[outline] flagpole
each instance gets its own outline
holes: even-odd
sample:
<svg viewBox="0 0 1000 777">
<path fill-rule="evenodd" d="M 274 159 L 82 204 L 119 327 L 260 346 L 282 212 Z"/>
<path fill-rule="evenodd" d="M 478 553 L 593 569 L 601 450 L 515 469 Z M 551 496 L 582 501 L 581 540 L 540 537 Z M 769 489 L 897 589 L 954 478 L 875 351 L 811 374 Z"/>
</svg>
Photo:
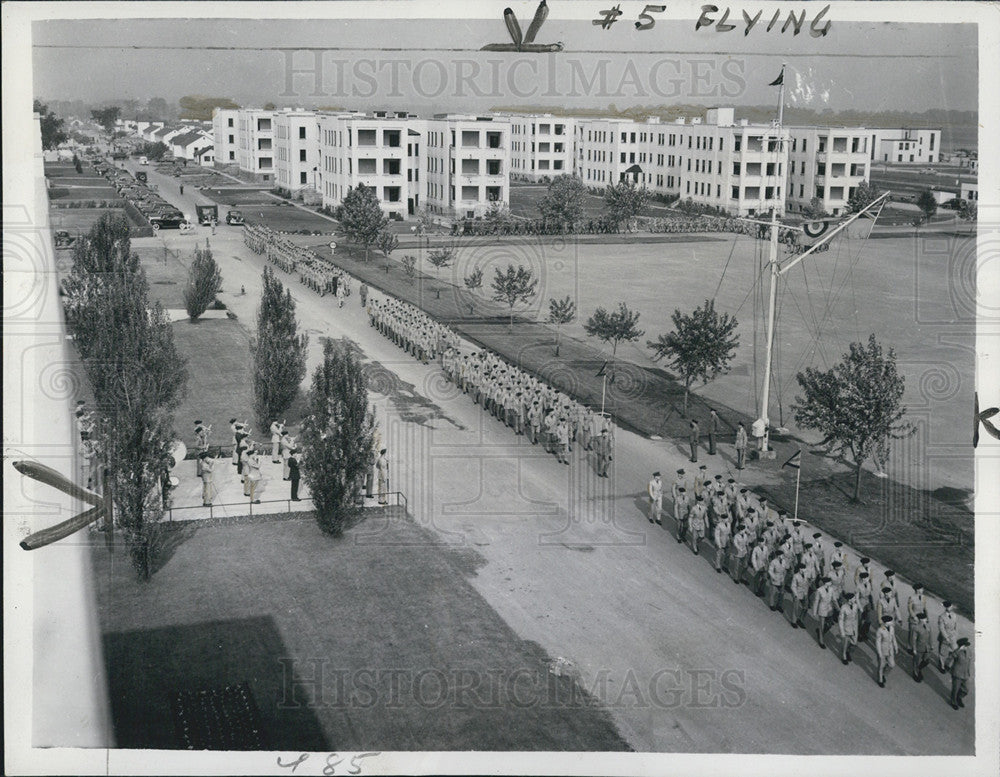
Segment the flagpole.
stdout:
<svg viewBox="0 0 1000 777">
<path fill-rule="evenodd" d="M 799 498 L 799 491 L 801 471 L 801 461 L 800 464 L 797 468 L 796 484 L 795 501 L 793 515 L 793 520 L 797 520 L 797 513 Z"/>
<path fill-rule="evenodd" d="M 605 411 L 605 401 L 607 381 L 607 375 L 606 372 L 603 376 L 602 387 L 602 393 L 601 414 L 603 418 Z"/>
</svg>

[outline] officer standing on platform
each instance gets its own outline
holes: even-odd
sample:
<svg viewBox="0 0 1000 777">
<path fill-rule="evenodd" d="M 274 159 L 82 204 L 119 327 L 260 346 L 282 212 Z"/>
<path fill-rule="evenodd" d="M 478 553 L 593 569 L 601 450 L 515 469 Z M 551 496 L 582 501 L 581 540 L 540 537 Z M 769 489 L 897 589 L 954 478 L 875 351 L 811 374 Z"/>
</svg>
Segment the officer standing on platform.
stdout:
<svg viewBox="0 0 1000 777">
<path fill-rule="evenodd" d="M 297 455 L 297 449 L 293 448 L 289 450 L 289 455 L 287 461 L 290 477 L 290 497 L 291 501 L 301 501 L 298 495 L 298 491 L 301 474 L 299 461 Z"/>
<path fill-rule="evenodd" d="M 214 481 L 214 471 L 216 460 L 207 450 L 199 455 L 201 463 L 201 476 L 203 483 L 203 506 L 211 506 L 213 501 Z"/>
<path fill-rule="evenodd" d="M 653 473 L 653 478 L 648 482 L 647 490 L 651 503 L 649 518 L 650 523 L 662 524 L 661 514 L 663 493 L 661 475 L 659 471 Z"/>
</svg>

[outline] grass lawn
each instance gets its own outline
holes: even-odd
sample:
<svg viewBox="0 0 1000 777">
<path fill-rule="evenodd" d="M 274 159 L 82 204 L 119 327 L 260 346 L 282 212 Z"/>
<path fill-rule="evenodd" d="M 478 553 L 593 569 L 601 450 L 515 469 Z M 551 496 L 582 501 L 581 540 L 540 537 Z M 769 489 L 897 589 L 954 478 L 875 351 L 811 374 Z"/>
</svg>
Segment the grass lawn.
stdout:
<svg viewBox="0 0 1000 777">
<path fill-rule="evenodd" d="M 547 184 L 533 184 L 515 183 L 510 186 L 510 210 L 513 215 L 533 219 L 540 217 L 539 204 L 547 193 Z M 605 214 L 605 203 L 603 197 L 588 192 L 584 196 L 583 206 L 584 210 L 584 219 L 596 218 Z M 660 203 L 650 201 L 639 213 L 643 216 L 667 216 L 673 213 Z"/>
<path fill-rule="evenodd" d="M 169 528 L 168 548 L 160 566 L 148 583 L 137 582 L 122 547 L 93 546 L 93 561 L 117 746 L 131 748 L 181 748 L 170 706 L 173 695 L 247 683 L 258 713 L 265 750 L 470 750 L 619 751 L 628 749 L 605 710 L 600 709 L 572 678 L 549 673 L 549 656 L 535 643 L 521 640 L 468 582 L 478 562 L 473 552 L 446 548 L 399 511 L 376 513 L 335 540 L 322 534 L 312 519 Z"/>
<path fill-rule="evenodd" d="M 241 209 L 247 222 L 265 223 L 268 227 L 280 231 L 317 230 L 326 235 L 336 233 L 336 223 L 316 213 L 288 204 L 280 204 L 271 199 L 270 204 L 243 205 Z"/>
<path fill-rule="evenodd" d="M 824 339 L 816 340 L 813 320 L 793 325 L 793 302 L 787 302 L 786 326 L 781 332 L 784 354 L 777 370 L 787 395 L 794 394 L 794 371 L 838 357 L 861 326 L 897 344 L 901 369 L 908 374 L 912 417 L 922 430 L 912 445 L 896 445 L 890 471 L 914 479 L 910 484 L 885 482 L 865 473 L 862 505 L 850 503 L 846 468 L 823 457 L 810 455 L 804 465 L 799 515 L 859 549 L 891 564 L 908 580 L 922 579 L 932 591 L 955 601 L 966 612 L 973 613 L 973 514 L 967 505 L 972 460 L 942 455 L 928 440 L 944 440 L 962 421 L 949 415 L 962 405 L 930 400 L 922 386 L 928 363 L 953 365 L 959 376 L 948 390 L 960 391 L 974 366 L 966 355 L 948 350 L 931 351 L 919 332 L 909 332 L 898 305 L 914 305 L 914 297 L 881 295 L 882 305 L 862 300 L 880 289 L 906 287 L 895 260 L 904 261 L 907 240 L 888 242 L 875 268 L 886 276 L 826 302 Z M 469 338 L 570 392 L 592 407 L 601 405 L 603 378 L 597 376 L 609 353 L 582 335 L 580 318 L 566 329 L 575 336 L 564 337 L 560 357 L 555 359 L 553 331 L 539 323 L 547 297 L 572 293 L 584 319 L 597 304 L 609 305 L 625 296 L 633 309 L 641 309 L 647 338 L 667 329 L 671 309 L 711 293 L 731 250 L 727 243 L 703 242 L 680 245 L 619 244 L 617 250 L 583 244 L 562 247 L 551 239 L 500 246 L 463 241 L 455 267 L 444 272 L 444 278 L 421 274 L 411 284 L 398 265 L 403 251 L 395 252 L 388 274 L 383 260 L 357 261 L 361 254 L 354 246 L 338 245 L 336 262 L 368 284 L 415 304 Z M 682 386 L 638 348 L 619 348 L 618 380 L 607 385 L 606 407 L 624 427 L 683 441 L 687 430 Z M 514 317 L 514 329 L 508 329 L 506 311 L 480 294 L 472 295 L 450 283 L 478 265 L 490 279 L 490 262 L 530 261 L 539 256 L 542 290 L 533 310 Z M 713 383 L 709 401 L 694 393 L 687 417 L 707 418 L 709 406 L 717 408 L 727 430 L 735 430 L 737 421 L 752 422 L 751 351 L 748 343 L 730 375 Z M 776 503 L 792 512 L 794 494 L 781 476 L 780 464 L 799 448 L 809 448 L 800 436 L 773 440 L 778 460 L 754 465 L 745 475 L 760 488 L 773 488 Z M 720 310 L 734 310 L 749 287 L 750 263 L 734 261 L 716 295 Z M 813 289 L 843 289 L 849 270 L 830 261 L 822 274 L 813 274 Z M 949 268 L 936 263 L 910 281 L 918 294 Z M 627 249 L 632 272 L 617 275 L 601 269 Z M 929 480 L 954 472 L 956 486 L 927 486 Z M 928 318 L 944 302 L 936 297 L 921 315 Z M 639 287 L 630 278 L 672 279 Z M 718 466 L 731 467 L 732 446 L 724 446 L 726 457 Z M 327 257 L 330 252 L 318 243 L 312 247 Z M 690 272 L 690 262 L 697 262 L 699 272 Z M 930 265 L 934 256 L 920 257 Z M 838 312 L 847 304 L 852 312 Z"/>
</svg>

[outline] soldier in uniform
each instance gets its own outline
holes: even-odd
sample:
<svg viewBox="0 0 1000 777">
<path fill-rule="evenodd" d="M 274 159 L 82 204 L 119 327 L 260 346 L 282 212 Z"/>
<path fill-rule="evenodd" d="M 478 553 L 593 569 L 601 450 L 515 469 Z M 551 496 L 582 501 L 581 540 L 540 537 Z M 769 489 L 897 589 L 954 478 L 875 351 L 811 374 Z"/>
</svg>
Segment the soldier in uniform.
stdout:
<svg viewBox="0 0 1000 777">
<path fill-rule="evenodd" d="M 699 555 L 699 543 L 705 536 L 707 516 L 707 510 L 703 501 L 703 497 L 697 496 L 694 504 L 689 511 L 688 523 L 691 535 L 692 548 L 695 555 Z"/>
<path fill-rule="evenodd" d="M 301 501 L 298 495 L 298 490 L 301 476 L 300 467 L 300 463 L 297 454 L 297 449 L 291 448 L 287 461 L 290 475 L 290 497 L 291 501 Z"/>
<path fill-rule="evenodd" d="M 742 471 L 745 467 L 746 451 L 748 440 L 746 429 L 741 421 L 738 425 L 735 438 L 735 447 L 737 458 L 737 469 Z"/>
<path fill-rule="evenodd" d="M 751 588 L 756 596 L 761 596 L 763 592 L 768 563 L 769 547 L 763 540 L 758 540 L 753 543 L 750 558 L 751 580 Z"/>
<path fill-rule="evenodd" d="M 922 682 L 923 678 L 923 669 L 932 660 L 931 645 L 931 631 L 926 610 L 922 610 L 917 613 L 915 622 L 910 627 L 909 633 L 910 651 L 913 657 L 912 672 L 915 681 Z"/>
<path fill-rule="evenodd" d="M 708 451 L 709 455 L 716 455 L 716 439 L 720 429 L 720 420 L 715 409 L 711 409 L 708 424 L 709 447 Z"/>
<path fill-rule="evenodd" d="M 232 433 L 232 464 L 237 467 L 238 463 L 238 449 L 239 440 L 236 438 L 242 429 L 242 424 L 238 422 L 236 418 L 231 418 L 229 422 Z"/>
<path fill-rule="evenodd" d="M 651 504 L 649 518 L 650 523 L 662 524 L 662 518 L 661 520 L 663 492 L 661 475 L 658 471 L 653 473 L 652 477 L 648 484 L 647 489 Z"/>
<path fill-rule="evenodd" d="M 844 602 L 838 614 L 838 627 L 842 643 L 842 650 L 841 661 L 845 666 L 852 661 L 851 648 L 858 644 L 858 619 L 859 615 L 854 593 L 848 592 L 844 594 Z"/>
<path fill-rule="evenodd" d="M 817 557 L 813 550 L 813 545 L 810 541 L 803 544 L 804 550 L 801 559 L 811 592 L 815 587 L 820 575 L 818 565 Z"/>
<path fill-rule="evenodd" d="M 962 699 L 968 693 L 967 686 L 968 680 L 971 674 L 971 657 L 969 653 L 970 639 L 963 637 L 957 640 L 956 646 L 947 659 L 946 667 L 951 674 L 952 682 L 950 701 L 952 708 L 956 710 L 965 706 Z"/>
<path fill-rule="evenodd" d="M 826 649 L 825 641 L 825 633 L 833 623 L 830 619 L 834 614 L 836 598 L 836 592 L 829 577 L 823 577 L 821 585 L 816 589 L 813 600 L 812 613 L 817 622 L 816 633 L 819 645 L 822 649 Z"/>
<path fill-rule="evenodd" d="M 675 522 L 677 526 L 677 542 L 680 543 L 686 539 L 688 528 L 688 516 L 691 505 L 690 499 L 684 487 L 675 487 L 675 492 L 673 501 Z"/>
<path fill-rule="evenodd" d="M 672 486 L 672 495 L 675 501 L 676 501 L 679 489 L 686 489 L 687 485 L 684 469 L 677 469 L 675 480 Z"/>
<path fill-rule="evenodd" d="M 721 573 L 724 559 L 730 542 L 731 534 L 730 524 L 727 518 L 722 518 L 716 524 L 714 529 L 713 540 L 715 547 L 715 569 L 717 573 Z M 699 495 L 696 498 L 699 504 L 702 504 L 703 497 Z"/>
<path fill-rule="evenodd" d="M 697 463 L 697 456 L 700 433 L 700 429 L 696 420 L 691 419 L 689 429 L 689 439 L 691 455 L 690 461 L 693 463 Z"/>
<path fill-rule="evenodd" d="M 248 465 L 248 470 L 245 480 L 245 495 L 249 496 L 252 503 L 256 504 L 260 503 L 260 499 L 256 497 L 262 477 L 261 470 L 261 459 L 260 452 L 256 445 L 252 445 L 249 450 Z"/>
<path fill-rule="evenodd" d="M 876 655 L 878 659 L 877 680 L 879 686 L 883 688 L 886 686 L 886 680 L 889 670 L 895 666 L 895 656 L 898 649 L 895 633 L 893 615 L 886 614 L 880 618 L 880 625 L 875 638 Z"/>
<path fill-rule="evenodd" d="M 873 607 L 874 607 L 872 584 L 868 572 L 858 572 L 855 588 L 859 618 L 859 640 L 863 642 L 867 641 L 870 631 Z"/>
<path fill-rule="evenodd" d="M 567 451 L 569 444 L 569 430 L 565 418 L 560 417 L 555 428 L 556 448 L 557 461 L 568 465 L 570 463 L 567 457 Z"/>
<path fill-rule="evenodd" d="M 844 571 L 845 577 L 849 574 L 849 566 L 846 552 L 843 549 L 843 543 L 840 541 L 835 541 L 829 556 L 827 568 L 832 568 L 833 563 L 839 561 Z"/>
<path fill-rule="evenodd" d="M 542 412 L 539 401 L 536 398 L 532 403 L 528 413 L 528 418 L 530 433 L 530 438 L 533 445 L 537 444 L 539 434 L 541 427 L 541 418 Z"/>
<path fill-rule="evenodd" d="M 368 288 L 366 284 L 362 283 L 359 290 L 360 304 L 363 309 L 367 306 Z"/>
<path fill-rule="evenodd" d="M 893 589 L 889 586 L 883 586 L 877 601 L 875 611 L 877 622 L 882 622 L 886 616 L 891 617 L 894 623 L 899 620 L 898 607 L 893 593 Z M 895 627 L 893 631 L 895 634 Z"/>
<path fill-rule="evenodd" d="M 729 517 L 728 505 L 725 496 L 724 492 L 720 493 L 716 490 L 711 496 L 711 510 L 710 512 L 711 524 L 713 528 L 721 519 Z"/>
<path fill-rule="evenodd" d="M 800 520 L 793 520 L 793 525 L 790 533 L 793 545 L 793 552 L 797 559 L 801 559 L 804 551 L 805 538 L 804 535 L 805 533 Z"/>
<path fill-rule="evenodd" d="M 943 611 L 938 618 L 938 632 L 937 637 L 939 661 L 939 668 L 942 673 L 946 671 L 946 659 L 957 646 L 957 616 L 954 611 L 954 604 L 946 599 L 943 603 Z"/>
<path fill-rule="evenodd" d="M 918 614 L 922 612 L 926 613 L 926 600 L 923 584 L 918 582 L 913 584 L 913 592 L 907 602 L 908 627 L 909 631 L 908 638 L 908 648 L 912 656 L 914 650 L 914 636 L 913 631 L 918 619 Z"/>
<path fill-rule="evenodd" d="M 270 429 L 272 448 L 272 463 L 279 463 L 280 459 L 280 445 L 281 439 L 284 433 L 284 424 L 276 419 L 270 424 Z"/>
<path fill-rule="evenodd" d="M 378 501 L 379 505 L 387 505 L 387 494 L 389 474 L 389 463 L 386 454 L 388 449 L 382 448 L 379 453 L 376 465 L 378 484 Z"/>
<path fill-rule="evenodd" d="M 213 501 L 214 483 L 214 473 L 216 458 L 206 451 L 199 454 L 201 476 L 203 483 L 203 506 L 211 506 Z"/>
<path fill-rule="evenodd" d="M 752 507 L 748 507 L 745 517 L 743 521 L 743 525 L 750 534 L 752 538 L 756 539 L 760 534 L 760 522 L 756 510 Z"/>
<path fill-rule="evenodd" d="M 750 543 L 753 541 L 753 536 L 745 524 L 736 532 L 731 542 L 730 565 L 730 572 L 735 584 L 739 585 L 742 581 L 746 566 Z"/>
<path fill-rule="evenodd" d="M 845 588 L 845 571 L 842 562 L 836 560 L 831 563 L 828 576 L 835 593 L 835 605 L 838 607 L 843 599 Z"/>
<path fill-rule="evenodd" d="M 796 567 L 796 571 L 792 578 L 790 587 L 793 601 L 792 604 L 792 619 L 791 624 L 793 628 L 805 627 L 801 619 L 807 608 L 807 603 L 809 592 L 810 580 L 806 572 L 806 565 L 800 562 Z"/>
<path fill-rule="evenodd" d="M 785 566 L 786 562 L 785 555 L 782 550 L 777 550 L 767 567 L 767 603 L 772 612 L 783 608 L 784 591 L 786 572 Z"/>
<path fill-rule="evenodd" d="M 613 456 L 611 439 L 606 426 L 601 431 L 600 435 L 594 440 L 594 446 L 597 456 L 597 469 L 599 477 L 607 477 L 609 463 Z"/>
<path fill-rule="evenodd" d="M 708 480 L 706 465 L 700 465 L 693 479 L 694 490 L 695 496 L 701 495 L 707 498 L 706 487 Z"/>
</svg>

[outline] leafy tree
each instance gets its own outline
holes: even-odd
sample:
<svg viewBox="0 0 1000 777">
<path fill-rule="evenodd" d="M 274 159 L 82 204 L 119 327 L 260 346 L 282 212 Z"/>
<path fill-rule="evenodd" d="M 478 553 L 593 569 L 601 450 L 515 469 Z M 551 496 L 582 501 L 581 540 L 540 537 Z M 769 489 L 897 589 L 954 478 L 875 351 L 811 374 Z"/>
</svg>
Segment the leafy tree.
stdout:
<svg viewBox="0 0 1000 777">
<path fill-rule="evenodd" d="M 139 156 L 146 156 L 149 161 L 158 161 L 162 159 L 169 149 L 166 144 L 160 141 L 154 142 L 145 142 L 139 146 Z"/>
<path fill-rule="evenodd" d="M 416 257 L 412 255 L 404 255 L 401 261 L 404 271 L 411 284 L 413 283 L 416 273 Z"/>
<path fill-rule="evenodd" d="M 587 335 L 596 337 L 612 346 L 611 374 L 610 383 L 614 383 L 616 351 L 619 344 L 623 342 L 634 342 L 643 336 L 645 332 L 637 327 L 640 314 L 629 310 L 625 303 L 620 302 L 618 308 L 610 312 L 600 306 L 584 325 Z"/>
<path fill-rule="evenodd" d="M 977 221 L 978 213 L 978 209 L 977 202 L 973 200 L 959 200 L 958 216 L 962 219 L 973 224 Z"/>
<path fill-rule="evenodd" d="M 308 396 L 309 414 L 304 422 L 300 440 L 303 451 L 302 472 L 315 506 L 316 518 L 321 530 L 334 536 L 340 536 L 348 522 L 361 512 L 354 499 L 359 479 L 363 477 L 369 464 L 375 430 L 373 418 L 368 411 L 368 393 L 366 376 L 357 357 L 346 342 L 338 342 L 326 337 L 323 346 L 323 362 L 316 368 Z"/>
<path fill-rule="evenodd" d="M 853 342 L 840 363 L 825 371 L 814 368 L 798 373 L 797 379 L 805 396 L 796 397 L 793 407 L 797 423 L 803 428 L 816 430 L 825 437 L 822 444 L 830 445 L 833 454 L 848 454 L 855 468 L 854 501 L 859 500 L 862 468 L 867 460 L 885 453 L 890 439 L 903 439 L 915 433 L 915 427 L 904 419 L 906 410 L 902 403 L 905 381 L 897 370 L 895 351 L 891 348 L 885 353 L 873 333 L 867 343 Z"/>
<path fill-rule="evenodd" d="M 917 205 L 923 213 L 926 219 L 933 217 L 937 210 L 937 203 L 931 191 L 925 189 L 917 199 Z"/>
<path fill-rule="evenodd" d="M 91 115 L 93 120 L 100 125 L 110 134 L 114 131 L 116 122 L 119 118 L 121 109 L 117 106 L 109 106 L 99 109 L 91 110 Z"/>
<path fill-rule="evenodd" d="M 860 185 L 855 188 L 848 201 L 847 206 L 847 210 L 852 213 L 857 213 L 869 205 L 882 194 L 876 186 L 867 181 L 863 181 Z"/>
<path fill-rule="evenodd" d="M 637 187 L 634 181 L 628 177 L 616 184 L 607 186 L 605 193 L 605 205 L 609 217 L 619 226 L 623 221 L 626 225 L 637 216 L 648 200 L 649 194 L 647 189 Z"/>
<path fill-rule="evenodd" d="M 483 277 L 483 272 L 481 268 L 476 268 L 468 275 L 463 278 L 463 281 L 466 289 L 473 293 L 478 289 L 482 287 Z M 474 305 L 471 301 L 469 304 L 470 317 L 474 311 Z"/>
<path fill-rule="evenodd" d="M 487 223 L 495 227 L 502 227 L 508 225 L 514 220 L 509 208 L 501 202 L 492 203 L 483 216 L 483 220 Z"/>
<path fill-rule="evenodd" d="M 64 120 L 48 110 L 48 106 L 35 99 L 33 105 L 33 111 L 39 114 L 42 144 L 44 150 L 54 149 L 67 140 L 67 135 L 64 129 Z"/>
<path fill-rule="evenodd" d="M 368 260 L 370 248 L 379 238 L 388 225 L 388 219 L 384 214 L 374 189 L 360 184 L 350 190 L 337 210 L 337 218 L 339 222 L 339 231 L 350 240 L 364 247 L 366 261 Z"/>
<path fill-rule="evenodd" d="M 200 95 L 187 95 L 180 98 L 178 102 L 180 109 L 180 118 L 205 121 L 212 119 L 212 113 L 215 108 L 226 109 L 237 109 L 242 107 L 228 97 L 215 97 Z"/>
<path fill-rule="evenodd" d="M 184 362 L 175 349 L 171 328 L 160 304 L 150 304 L 148 283 L 137 256 L 131 253 L 128 224 L 124 217 L 104 214 L 86 238 L 75 244 L 73 267 L 67 285 L 67 321 L 80 354 L 100 412 L 95 428 L 96 442 L 103 458 L 118 525 L 122 528 L 131 559 L 141 578 L 150 578 L 159 544 L 159 522 L 163 514 L 162 484 L 170 467 L 169 452 L 173 437 L 173 412 L 184 393 L 187 374 Z"/>
<path fill-rule="evenodd" d="M 808 218 L 817 219 L 827 218 L 829 215 L 823 207 L 822 200 L 818 197 L 813 197 L 810 201 L 809 205 L 804 209 L 804 213 Z"/>
<path fill-rule="evenodd" d="M 559 356 L 562 325 L 573 321 L 576 316 L 576 305 L 568 294 L 564 299 L 549 298 L 549 308 L 548 323 L 556 325 L 557 334 L 555 356 Z"/>
<path fill-rule="evenodd" d="M 553 221 L 561 225 L 563 229 L 572 229 L 573 225 L 582 219 L 584 214 L 583 204 L 587 193 L 586 187 L 581 179 L 573 175 L 561 175 L 552 179 L 548 186 L 547 194 L 538 205 L 542 218 L 548 221 Z"/>
<path fill-rule="evenodd" d="M 496 301 L 505 303 L 509 308 L 509 328 L 512 329 L 513 323 L 513 309 L 519 303 L 528 303 L 535 295 L 538 281 L 534 277 L 532 271 L 522 265 L 514 266 L 510 263 L 505 271 L 496 267 L 495 276 L 491 284 L 494 293 L 492 298 Z"/>
<path fill-rule="evenodd" d="M 647 347 L 653 350 L 654 362 L 667 356 L 671 368 L 681 376 L 684 384 L 683 413 L 687 414 L 689 394 L 692 383 L 697 379 L 706 384 L 718 376 L 729 371 L 731 362 L 740 341 L 736 332 L 737 320 L 728 314 L 719 314 L 715 309 L 713 300 L 706 300 L 703 306 L 699 306 L 690 314 L 683 314 L 676 308 L 671 318 L 675 328 L 672 332 L 659 335 L 656 341 L 647 341 Z"/>
<path fill-rule="evenodd" d="M 454 258 L 454 251 L 451 247 L 442 246 L 431 251 L 428 256 L 428 260 L 436 269 L 436 274 L 439 276 L 441 269 L 450 266 Z"/>
<path fill-rule="evenodd" d="M 222 285 L 221 273 L 210 248 L 203 248 L 196 246 L 194 259 L 189 269 L 187 285 L 184 294 L 186 310 L 192 321 L 196 320 L 215 300 L 216 295 L 221 291 Z"/>
<path fill-rule="evenodd" d="M 256 338 L 252 341 L 254 405 L 257 421 L 263 429 L 291 405 L 306 374 L 306 354 L 309 335 L 298 333 L 294 302 L 290 290 L 285 289 L 268 265 L 264 267 L 261 302 L 258 309 Z"/>
</svg>

